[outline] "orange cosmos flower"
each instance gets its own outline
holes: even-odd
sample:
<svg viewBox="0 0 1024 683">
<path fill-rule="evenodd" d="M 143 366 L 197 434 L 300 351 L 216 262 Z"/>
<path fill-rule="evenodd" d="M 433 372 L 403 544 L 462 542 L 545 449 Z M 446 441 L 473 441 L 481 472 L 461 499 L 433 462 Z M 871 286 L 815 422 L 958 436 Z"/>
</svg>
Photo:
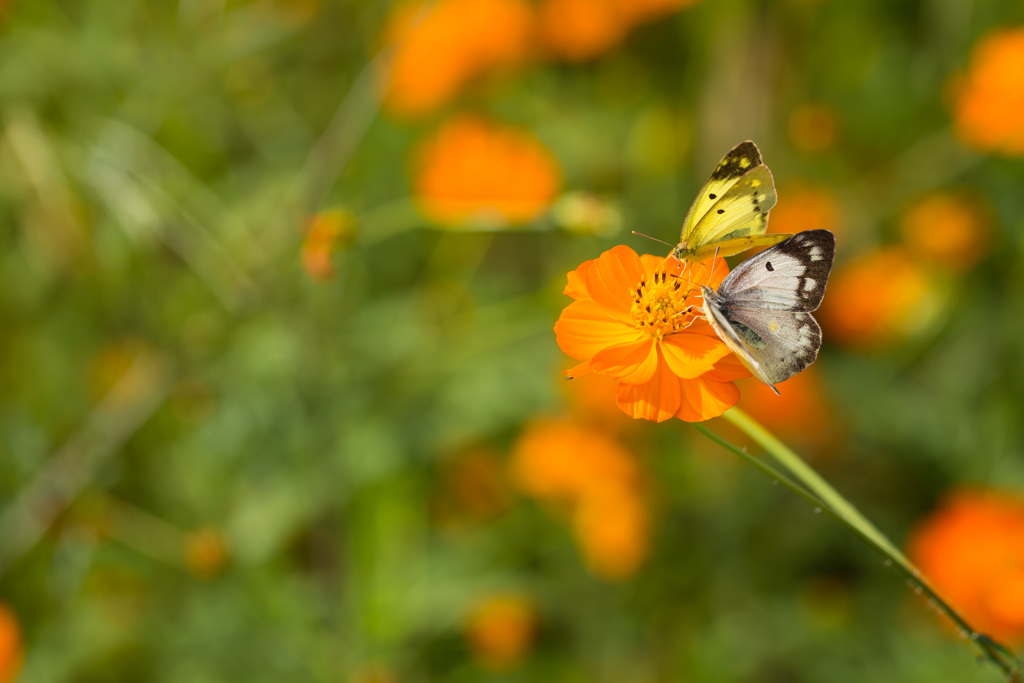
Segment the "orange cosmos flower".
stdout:
<svg viewBox="0 0 1024 683">
<path fill-rule="evenodd" d="M 990 217 L 984 206 L 966 195 L 954 193 L 936 193 L 922 199 L 910 207 L 902 216 L 900 226 L 905 242 L 916 254 L 956 271 L 964 271 L 976 264 L 987 251 L 990 231 Z"/>
<path fill-rule="evenodd" d="M 886 342 L 905 334 L 921 322 L 924 316 L 932 312 L 932 307 L 924 305 L 931 292 L 932 282 L 906 249 L 893 246 L 869 253 L 846 265 L 832 275 L 829 285 L 829 296 L 825 298 L 819 318 L 831 341 L 854 346 L 871 346 Z"/>
<path fill-rule="evenodd" d="M 1024 60 L 1024 27 L 992 32 L 980 40 L 971 56 L 971 65 L 962 81 L 957 84 L 957 91 L 953 107 L 953 117 L 957 134 L 968 144 L 982 151 L 1013 155 L 1024 154 L 1024 71 L 1020 68 Z"/>
<path fill-rule="evenodd" d="M 355 236 L 355 219 L 348 211 L 332 210 L 319 213 L 310 219 L 306 236 L 302 245 L 301 255 L 303 266 L 311 278 L 317 281 L 324 282 L 333 278 L 335 273 L 333 258 L 334 253 L 354 240 Z"/>
<path fill-rule="evenodd" d="M 536 420 L 526 427 L 516 444 L 513 453 L 513 472 L 517 485 L 528 494 L 563 505 L 572 518 L 574 534 L 587 566 L 596 576 L 619 581 L 635 572 L 647 557 L 650 519 L 644 496 L 641 473 L 632 455 L 616 441 L 598 429 L 566 420 Z"/>
<path fill-rule="evenodd" d="M 538 8 L 537 22 L 540 39 L 544 47 L 556 57 L 569 61 L 578 62 L 594 58 L 622 41 L 632 28 L 638 24 L 653 20 L 694 3 L 696 0 L 543 0 Z"/>
<path fill-rule="evenodd" d="M 0 683 L 12 683 L 16 679 L 24 658 L 23 644 L 20 625 L 14 612 L 4 604 L 0 602 Z"/>
<path fill-rule="evenodd" d="M 519 64 L 527 58 L 532 42 L 533 16 L 531 5 L 523 0 L 412 0 L 398 5 L 392 13 L 389 26 L 385 34 L 394 51 L 386 79 L 385 105 L 400 115 L 419 115 L 434 109 L 450 99 L 469 82 L 486 72 Z"/>
<path fill-rule="evenodd" d="M 531 134 L 512 128 L 497 126 L 475 117 L 461 117 L 448 122 L 420 149 L 414 186 L 421 210 L 433 220 L 452 225 L 463 225 L 471 221 L 501 225 L 531 221 L 547 208 L 554 199 L 560 183 L 558 164 L 548 150 Z"/>
<path fill-rule="evenodd" d="M 611 580 L 621 580 L 633 574 L 646 559 L 648 552 L 649 511 L 639 491 L 634 487 L 612 481 L 588 489 L 574 509 L 573 521 L 575 534 L 581 547 L 586 564 L 595 575 Z"/>
<path fill-rule="evenodd" d="M 639 256 L 626 246 L 618 246 L 570 272 L 564 293 L 575 299 L 562 313 L 555 326 L 556 340 L 564 352 L 582 362 L 566 374 L 571 378 L 594 372 L 609 375 L 620 381 L 616 397 L 619 407 L 632 417 L 661 421 L 674 417 L 693 422 L 718 416 L 738 401 L 739 392 L 732 381 L 749 375 L 703 318 L 694 318 L 703 303 L 697 283 L 708 282 L 708 262 L 693 263 L 685 278 L 679 261 L 649 255 Z M 729 270 L 721 258 L 714 268 L 714 286 L 718 286 Z"/>
<path fill-rule="evenodd" d="M 568 61 L 577 62 L 593 58 L 620 42 L 627 33 L 628 28 L 612 0 L 545 0 L 538 8 L 538 28 L 541 40 L 548 51 L 557 57 Z"/>
<path fill-rule="evenodd" d="M 978 630 L 1008 642 L 1024 643 L 1024 499 L 1007 494 L 980 490 L 962 490 L 952 494 L 914 530 L 908 543 L 908 554 L 945 598 Z"/>
<path fill-rule="evenodd" d="M 575 503 L 597 484 L 609 481 L 633 484 L 638 476 L 635 463 L 627 451 L 614 440 L 599 431 L 565 420 L 538 419 L 530 423 L 517 440 L 513 453 L 513 474 L 519 487 L 526 492 L 537 497 Z"/>
<path fill-rule="evenodd" d="M 523 597 L 512 595 L 495 595 L 487 598 L 474 609 L 469 617 L 466 629 L 466 635 L 475 656 L 486 667 L 499 670 L 511 669 L 520 663 L 531 647 L 536 629 L 537 616 L 534 604 Z"/>
<path fill-rule="evenodd" d="M 979 150 L 1015 155 L 1024 153 L 1024 68 L 1024 26 L 990 33 L 984 37 L 973 51 L 969 68 L 958 85 L 953 114 L 957 133 L 965 143 Z"/>
</svg>

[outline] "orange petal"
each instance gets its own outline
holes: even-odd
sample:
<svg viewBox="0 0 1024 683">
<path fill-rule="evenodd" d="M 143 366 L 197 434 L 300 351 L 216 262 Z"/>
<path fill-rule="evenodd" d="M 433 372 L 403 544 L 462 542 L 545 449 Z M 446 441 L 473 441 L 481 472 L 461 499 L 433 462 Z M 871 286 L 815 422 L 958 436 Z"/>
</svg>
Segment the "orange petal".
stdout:
<svg viewBox="0 0 1024 683">
<path fill-rule="evenodd" d="M 702 376 L 706 379 L 718 382 L 730 382 L 751 376 L 751 372 L 744 366 L 734 354 L 729 354 L 716 363 L 713 370 Z"/>
<path fill-rule="evenodd" d="M 678 274 L 682 272 L 683 268 L 679 260 L 671 256 L 660 256 L 645 254 L 640 256 L 642 267 L 644 271 L 649 273 L 661 269 L 670 274 Z"/>
<path fill-rule="evenodd" d="M 572 303 L 564 309 L 554 327 L 557 343 L 565 353 L 579 360 L 591 358 L 604 349 L 625 344 L 634 344 L 642 338 L 650 338 L 647 334 L 635 329 L 632 325 L 626 325 L 622 321 L 612 317 L 603 307 L 590 300 L 580 300 Z"/>
<path fill-rule="evenodd" d="M 693 379 L 711 370 L 718 361 L 731 353 L 728 348 L 719 338 L 698 334 L 680 333 L 665 337 L 661 344 L 661 350 L 668 366 L 675 375 L 683 379 Z"/>
<path fill-rule="evenodd" d="M 590 364 L 589 360 L 583 362 L 564 372 L 565 379 L 570 380 L 574 379 L 594 373 L 594 370 Z"/>
<path fill-rule="evenodd" d="M 717 382 L 700 377 L 693 380 L 680 380 L 682 394 L 680 407 L 675 416 L 687 422 L 698 422 L 719 416 L 738 401 L 740 396 L 739 390 L 732 382 Z"/>
<path fill-rule="evenodd" d="M 620 245 L 603 253 L 586 275 L 587 290 L 592 299 L 613 315 L 631 324 L 630 313 L 635 291 L 644 275 L 640 259 L 632 249 Z"/>
<path fill-rule="evenodd" d="M 681 403 L 680 382 L 666 367 L 662 367 L 648 382 L 641 384 L 620 384 L 616 393 L 617 405 L 627 414 L 636 419 L 646 419 L 661 422 L 670 419 L 679 409 Z"/>
<path fill-rule="evenodd" d="M 567 284 L 562 293 L 576 300 L 591 299 L 590 295 L 586 288 L 586 280 L 587 274 L 597 259 L 593 259 L 585 262 L 575 269 L 567 274 Z"/>
<path fill-rule="evenodd" d="M 729 268 L 727 263 L 724 258 L 713 259 L 713 256 L 708 256 L 704 260 L 693 262 L 688 272 L 687 277 L 696 285 L 710 286 L 716 290 L 729 272 Z"/>
<path fill-rule="evenodd" d="M 643 332 L 637 331 L 637 339 L 632 342 L 604 348 L 590 359 L 591 365 L 596 372 L 607 374 L 621 381 L 632 384 L 648 382 L 658 369 L 660 355 L 652 337 Z"/>
<path fill-rule="evenodd" d="M 716 291 L 730 271 L 727 263 L 724 258 L 718 258 L 712 266 L 710 258 L 705 263 L 705 269 L 710 269 L 708 271 L 711 281 L 711 285 Z"/>
</svg>

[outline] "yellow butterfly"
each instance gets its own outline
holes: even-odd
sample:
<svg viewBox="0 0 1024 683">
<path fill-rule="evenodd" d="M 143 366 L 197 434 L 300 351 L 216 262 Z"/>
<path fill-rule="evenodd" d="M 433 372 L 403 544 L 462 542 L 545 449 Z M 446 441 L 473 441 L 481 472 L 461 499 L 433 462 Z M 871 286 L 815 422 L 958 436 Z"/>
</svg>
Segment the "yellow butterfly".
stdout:
<svg viewBox="0 0 1024 683">
<path fill-rule="evenodd" d="M 770 246 L 789 238 L 791 234 L 766 234 L 769 210 L 776 204 L 777 198 L 772 175 L 767 166 L 763 164 L 759 150 L 753 142 L 745 140 L 725 155 L 702 188 L 689 210 L 684 220 L 679 243 L 671 254 L 678 259 L 694 261 L 702 259 L 717 252 L 718 256 L 730 256 L 755 247 Z"/>
</svg>

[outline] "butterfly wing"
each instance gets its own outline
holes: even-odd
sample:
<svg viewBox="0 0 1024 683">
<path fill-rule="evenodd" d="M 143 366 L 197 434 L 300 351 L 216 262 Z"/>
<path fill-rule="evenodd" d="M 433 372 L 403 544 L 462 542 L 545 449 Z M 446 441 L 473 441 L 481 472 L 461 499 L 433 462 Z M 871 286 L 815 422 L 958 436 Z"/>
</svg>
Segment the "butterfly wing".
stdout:
<svg viewBox="0 0 1024 683">
<path fill-rule="evenodd" d="M 810 312 L 820 305 L 831 269 L 835 250 L 835 236 L 827 230 L 814 230 L 798 234 L 741 263 L 723 281 L 716 292 L 703 287 L 705 314 L 720 337 L 755 376 L 778 393 L 774 386 L 804 369 L 816 359 L 821 343 L 820 328 Z"/>
<path fill-rule="evenodd" d="M 685 217 L 676 256 L 713 253 L 715 242 L 765 233 L 767 226 L 767 212 L 775 205 L 777 198 L 771 173 L 763 163 L 758 149 L 752 141 L 746 141 L 735 147 L 723 158 L 700 191 Z M 733 247 L 741 246 L 738 242 Z"/>
<path fill-rule="evenodd" d="M 834 234 L 827 230 L 813 230 L 802 232 L 739 264 L 725 279 L 719 287 L 718 294 L 733 308 L 741 308 L 809 312 L 816 310 L 821 302 L 833 263 L 836 245 Z"/>
<path fill-rule="evenodd" d="M 731 307 L 727 320 L 737 336 L 744 340 L 747 354 L 756 362 L 759 372 L 754 373 L 762 382 L 773 385 L 783 381 L 804 369 L 816 359 L 821 343 L 820 328 L 811 313 Z"/>
<path fill-rule="evenodd" d="M 791 234 L 772 233 L 774 234 L 751 235 L 743 237 L 735 237 L 708 244 L 695 250 L 692 257 L 695 260 L 702 260 L 706 257 L 713 256 L 717 253 L 718 257 L 725 257 L 735 255 L 753 248 L 772 246 L 792 236 Z"/>
<path fill-rule="evenodd" d="M 760 360 L 755 354 L 755 347 L 764 346 L 762 338 L 751 335 L 748 326 L 734 326 L 727 306 L 724 301 L 717 296 L 714 291 L 702 286 L 704 303 L 704 312 L 709 322 L 720 338 L 752 374 L 762 382 L 769 385 L 777 394 L 779 393 L 768 375 L 764 371 Z"/>
</svg>

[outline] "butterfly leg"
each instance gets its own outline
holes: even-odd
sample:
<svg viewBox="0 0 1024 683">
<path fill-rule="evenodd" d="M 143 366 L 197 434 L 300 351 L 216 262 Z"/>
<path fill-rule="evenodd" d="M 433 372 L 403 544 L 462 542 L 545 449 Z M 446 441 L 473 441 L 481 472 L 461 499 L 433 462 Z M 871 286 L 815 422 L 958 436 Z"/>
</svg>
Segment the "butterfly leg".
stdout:
<svg viewBox="0 0 1024 683">
<path fill-rule="evenodd" d="M 706 316 L 702 315 L 694 315 L 688 324 L 684 326 L 683 330 L 687 329 L 699 320 L 706 320 Z"/>
<path fill-rule="evenodd" d="M 701 307 L 696 304 L 691 304 L 673 314 L 672 318 L 673 317 L 681 316 L 685 314 L 692 309 Z"/>
</svg>

